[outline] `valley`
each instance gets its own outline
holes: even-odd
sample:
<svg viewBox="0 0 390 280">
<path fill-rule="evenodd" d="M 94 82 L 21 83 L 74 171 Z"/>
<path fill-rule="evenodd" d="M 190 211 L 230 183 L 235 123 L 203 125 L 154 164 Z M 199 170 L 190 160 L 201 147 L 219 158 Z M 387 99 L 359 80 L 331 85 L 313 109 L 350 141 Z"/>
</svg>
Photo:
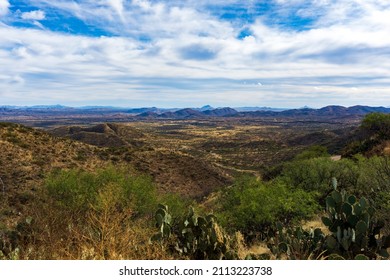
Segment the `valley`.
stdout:
<svg viewBox="0 0 390 280">
<path fill-rule="evenodd" d="M 4 254 L 9 257 L 17 245 L 36 250 L 30 257 L 24 252 L 21 258 L 97 258 L 121 259 L 116 253 L 126 240 L 115 241 L 92 235 L 86 239 L 71 240 L 55 229 L 72 225 L 76 228 L 71 230 L 81 237 L 85 235 L 84 231 L 102 227 L 104 222 L 118 226 L 116 234 L 123 234 L 122 230 L 131 231 L 131 243 L 142 244 L 153 235 L 152 217 L 158 203 L 169 206 L 175 219 L 180 219 L 188 206 L 194 207 L 201 213 L 214 212 L 223 226 L 231 230 L 223 234 L 242 234 L 242 244 L 236 240 L 228 246 L 240 246 L 249 253 L 251 244 L 266 242 L 272 248 L 269 238 L 273 226 L 283 217 L 283 226 L 311 223 L 310 219 L 320 220 L 324 213 L 318 210 L 324 206 L 324 198 L 329 192 L 332 177 L 337 177 L 343 187 L 357 196 L 363 195 L 380 204 L 379 215 L 385 221 L 383 233 L 389 232 L 387 204 L 363 187 L 367 182 L 376 188 L 383 188 L 381 195 L 388 195 L 386 184 L 389 175 L 387 161 L 388 142 L 382 140 L 366 141 L 361 131 L 362 115 L 351 115 L 338 118 L 334 116 L 238 116 L 222 117 L 150 118 L 142 119 L 135 117 L 124 119 L 112 118 L 103 114 L 79 118 L 72 115 L 63 120 L 54 116 L 44 118 L 34 115 L 24 118 L 14 116 L 13 122 L 0 122 L 0 175 L 4 190 L 1 195 L 0 226 Z M 123 253 L 125 258 L 140 257 L 164 259 L 178 256 L 173 253 L 167 255 L 151 245 L 142 245 L 142 255 L 133 250 Z M 96 250 L 99 237 L 114 251 L 106 256 L 102 250 L 85 257 L 85 250 Z M 352 159 L 345 157 L 357 148 L 366 150 L 370 157 Z M 36 224 L 32 225 L 33 232 L 20 232 L 20 226 L 30 220 L 30 216 Z M 113 193 L 132 192 L 134 197 L 126 203 Z M 120 222 L 127 210 L 132 226 L 121 229 Z M 53 255 L 56 246 L 62 246 L 63 242 L 71 242 L 66 251 Z M 69 215 L 66 223 L 52 224 L 48 217 L 54 221 L 62 214 Z M 50 235 L 56 245 L 49 250 L 43 238 Z M 279 259 L 279 253 L 270 250 L 266 255 Z M 93 189 L 86 194 L 81 186 Z M 20 236 L 12 242 L 12 233 Z M 75 198 L 86 201 L 79 205 Z M 35 243 L 31 243 L 30 236 L 34 236 Z M 374 153 L 380 157 L 370 159 Z M 377 175 L 370 179 L 369 173 Z"/>
</svg>

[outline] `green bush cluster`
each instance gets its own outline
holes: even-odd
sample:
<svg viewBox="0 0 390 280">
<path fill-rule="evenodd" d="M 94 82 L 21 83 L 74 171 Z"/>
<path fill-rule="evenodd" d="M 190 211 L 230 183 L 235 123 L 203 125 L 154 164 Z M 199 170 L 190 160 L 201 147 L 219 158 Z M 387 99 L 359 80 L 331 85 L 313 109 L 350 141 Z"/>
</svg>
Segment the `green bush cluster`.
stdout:
<svg viewBox="0 0 390 280">
<path fill-rule="evenodd" d="M 92 172 L 78 169 L 58 170 L 47 176 L 44 187 L 35 203 L 36 207 L 29 212 L 30 217 L 22 218 L 15 228 L 0 229 L 0 259 L 59 258 L 106 259 L 114 259 L 128 257 L 140 258 L 144 249 L 148 258 L 156 258 L 162 254 L 167 257 L 166 253 L 149 245 L 147 241 L 153 229 L 152 219 L 155 207 L 160 202 L 168 204 L 172 209 L 174 213 L 183 212 L 190 202 L 182 199 L 174 194 L 159 196 L 155 185 L 150 177 L 136 174 L 133 170 L 123 166 L 108 166 Z"/>
<path fill-rule="evenodd" d="M 277 180 L 270 182 L 264 182 L 253 177 L 245 176 L 239 178 L 232 186 L 224 191 L 221 202 L 222 206 L 222 211 L 219 216 L 223 225 L 229 228 L 235 229 L 247 234 L 251 232 L 260 233 L 265 231 L 277 221 L 290 222 L 293 218 L 297 221 L 313 214 L 318 210 L 318 205 L 313 198 L 312 194 L 301 189 L 293 189 L 288 187 L 284 182 Z"/>
<path fill-rule="evenodd" d="M 378 138 L 382 140 L 386 140 L 390 139 L 390 114 L 375 112 L 376 113 L 371 113 L 366 115 L 362 121 L 361 126 L 361 128 L 369 137 Z"/>
<path fill-rule="evenodd" d="M 329 187 L 333 176 L 338 178 L 338 183 L 341 188 L 358 197 L 365 196 L 369 203 L 376 206 L 376 216 L 385 222 L 385 226 L 382 231 L 390 234 L 390 184 L 390 156 L 374 156 L 369 158 L 359 155 L 357 155 L 352 158 L 344 158 L 338 161 L 333 161 L 328 158 L 316 158 L 294 161 L 285 164 L 282 173 L 278 178 L 292 188 L 299 189 L 311 193 L 315 199 L 320 205 L 325 206 L 325 199 L 329 192 Z"/>
<path fill-rule="evenodd" d="M 378 154 L 378 151 L 372 153 L 375 149 L 375 147 L 380 147 L 383 142 L 390 139 L 390 114 L 375 112 L 366 115 L 363 119 L 361 125 L 357 130 L 354 136 L 352 141 L 344 147 L 343 154 L 346 157 L 352 157 L 357 154 L 363 154 L 367 155 Z"/>
<path fill-rule="evenodd" d="M 384 224 L 377 219 L 375 208 L 363 197 L 359 199 L 354 195 L 349 194 L 344 190 L 339 191 L 337 187 L 337 180 L 332 177 L 333 190 L 326 198 L 325 214 L 322 218 L 323 223 L 328 229 L 330 233 L 326 234 L 319 228 L 304 229 L 300 226 L 284 225 L 280 222 L 286 214 L 293 210 L 298 211 L 302 209 L 292 204 L 288 206 L 288 202 L 286 189 L 278 190 L 274 182 L 272 193 L 264 183 L 249 177 L 243 177 L 235 186 L 233 195 L 228 195 L 231 212 L 225 211 L 225 215 L 229 214 L 231 219 L 241 218 L 241 222 L 234 220 L 234 226 L 245 230 L 251 227 L 264 233 L 266 242 L 271 254 L 256 255 L 252 254 L 247 255 L 247 259 L 268 259 L 272 258 L 303 259 L 389 259 L 387 250 L 390 246 L 390 235 L 383 235 L 381 231 Z M 171 216 L 166 205 L 160 205 L 155 214 L 156 224 L 158 231 L 150 240 L 163 242 L 174 236 L 174 243 L 170 248 L 193 259 L 223 259 L 238 258 L 238 252 L 230 243 L 230 239 L 223 228 L 219 227 L 213 214 L 203 217 L 197 215 L 191 207 L 186 216 L 176 219 Z M 298 203 L 298 196 L 302 196 L 299 203 L 303 203 L 302 198 L 303 193 L 293 193 L 293 203 Z M 300 215 L 294 212 L 294 216 Z M 280 202 L 284 200 L 284 205 Z"/>
<path fill-rule="evenodd" d="M 327 259 L 360 259 L 365 260 L 382 258 L 386 259 L 390 257 L 387 250 L 390 246 L 390 235 L 384 235 L 380 232 L 384 224 L 376 219 L 374 207 L 369 205 L 368 201 L 363 197 L 359 199 L 356 196 L 348 194 L 345 190 L 338 191 L 337 186 L 337 181 L 334 177 L 332 181 L 334 189 L 326 198 L 326 215 L 322 217 L 323 224 L 328 228 L 330 234 L 326 235 L 319 228 L 307 230 L 303 230 L 300 226 L 293 229 L 289 227 L 285 228 L 279 223 L 276 226 L 276 234 L 268 239 L 267 243 L 272 253 L 278 258 L 285 256 L 288 259 L 316 259 L 320 258 Z"/>
<path fill-rule="evenodd" d="M 61 207 L 73 214 L 82 213 L 91 208 L 99 208 L 104 199 L 108 199 L 108 195 L 112 196 L 111 201 L 117 209 L 130 208 L 133 210 L 135 215 L 152 214 L 154 207 L 157 203 L 157 193 L 154 185 L 150 177 L 134 175 L 131 171 L 113 166 L 109 167 L 92 172 L 75 169 L 67 170 L 59 170 L 49 175 L 46 181 L 46 187 L 49 197 L 54 200 L 57 206 Z M 112 190 L 104 196 L 100 195 L 109 189 Z"/>
<path fill-rule="evenodd" d="M 356 157 L 353 159 L 342 159 L 334 162 L 330 157 L 320 157 L 318 158 L 314 158 L 302 160 L 295 160 L 285 164 L 280 176 L 285 183 L 293 187 L 302 189 L 306 191 L 314 191 L 322 195 L 329 190 L 330 182 L 333 177 L 340 178 L 340 184 L 345 188 L 355 188 L 359 183 L 362 178 L 364 171 L 376 160 L 369 159 L 362 157 Z"/>
<path fill-rule="evenodd" d="M 339 185 L 353 194 L 366 197 L 381 209 L 385 210 L 389 209 L 388 200 L 390 189 L 388 182 L 390 182 L 390 158 L 383 156 L 381 157 L 377 156 L 369 158 L 361 156 L 356 156 L 352 159 L 342 159 L 338 161 L 333 161 L 328 158 L 316 158 L 294 161 L 285 164 L 282 173 L 278 178 L 287 185 L 293 188 L 298 188 L 307 192 L 316 193 L 316 198 L 324 205 L 324 200 L 329 191 L 330 183 L 333 177 L 339 178 Z"/>
<path fill-rule="evenodd" d="M 330 156 L 326 147 L 317 145 L 315 145 L 308 148 L 297 155 L 295 156 L 294 160 L 302 160 L 315 158 L 324 157 L 328 157 Z"/>
</svg>

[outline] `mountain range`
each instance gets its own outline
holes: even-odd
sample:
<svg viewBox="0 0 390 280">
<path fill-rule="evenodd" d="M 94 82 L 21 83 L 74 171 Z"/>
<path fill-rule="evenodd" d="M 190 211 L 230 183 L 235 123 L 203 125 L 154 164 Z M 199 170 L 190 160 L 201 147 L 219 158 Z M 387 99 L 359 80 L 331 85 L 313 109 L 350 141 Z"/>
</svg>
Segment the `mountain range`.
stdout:
<svg viewBox="0 0 390 280">
<path fill-rule="evenodd" d="M 209 105 L 204 106 L 200 108 L 159 108 L 155 107 L 133 108 L 124 108 L 104 106 L 68 107 L 60 105 L 55 105 L 51 106 L 33 106 L 29 107 L 15 106 L 0 106 L 0 120 L 6 120 L 13 116 L 38 116 L 42 117 L 47 116 L 80 116 L 97 115 L 102 116 L 107 115 L 119 115 L 126 118 L 145 119 L 191 119 L 204 118 L 227 117 L 273 117 L 292 118 L 296 117 L 303 118 L 310 118 L 314 117 L 319 118 L 327 117 L 332 118 L 360 116 L 373 112 L 390 113 L 390 108 L 386 107 L 374 107 L 357 105 L 350 107 L 346 107 L 334 105 L 328 106 L 318 109 L 305 107 L 297 109 L 287 109 L 263 107 L 237 107 L 233 108 L 229 107 L 215 108 Z"/>
</svg>

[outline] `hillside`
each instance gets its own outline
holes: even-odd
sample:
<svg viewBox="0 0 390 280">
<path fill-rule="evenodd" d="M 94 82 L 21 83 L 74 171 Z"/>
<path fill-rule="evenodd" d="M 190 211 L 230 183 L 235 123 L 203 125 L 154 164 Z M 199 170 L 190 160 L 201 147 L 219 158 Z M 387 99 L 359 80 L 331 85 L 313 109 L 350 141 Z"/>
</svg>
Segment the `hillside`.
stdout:
<svg viewBox="0 0 390 280">
<path fill-rule="evenodd" d="M 0 154 L 0 162 L 2 167 L 0 171 L 0 175 L 8 189 L 15 189 L 20 190 L 25 189 L 29 189 L 29 186 L 40 180 L 45 172 L 58 168 L 71 168 L 75 167 L 79 168 L 92 169 L 103 163 L 97 152 L 97 148 L 86 144 L 52 136 L 44 131 L 38 130 L 15 124 L 5 123 L 0 123 L 0 144 L 2 151 Z"/>
<path fill-rule="evenodd" d="M 1 149 L 0 158 L 0 177 L 4 184 L 4 192 L 3 194 L 8 202 L 9 208 L 2 209 L 7 213 L 6 217 L 7 223 L 11 221 L 16 222 L 19 218 L 20 213 L 24 213 L 25 208 L 31 203 L 32 199 L 40 190 L 43 180 L 48 173 L 54 170 L 59 169 L 80 168 L 91 171 L 104 164 L 100 158 L 95 147 L 66 139 L 60 139 L 40 130 L 33 129 L 20 125 L 5 123 L 0 123 L 0 145 Z"/>
<path fill-rule="evenodd" d="M 208 194 L 214 189 L 224 186 L 229 184 L 229 177 L 225 175 L 222 171 L 203 160 L 178 151 L 177 147 L 170 147 L 161 142 L 158 136 L 151 134 L 133 126 L 122 124 L 106 123 L 88 127 L 70 126 L 59 127 L 49 131 L 54 135 L 69 138 L 105 149 L 99 150 L 103 159 L 109 159 L 115 162 L 122 162 L 129 163 L 137 170 L 153 177 L 161 190 L 165 192 L 174 192 L 189 197 L 198 198 Z"/>
<path fill-rule="evenodd" d="M 152 176 L 161 192 L 176 192 L 189 197 L 201 197 L 207 194 L 213 189 L 228 184 L 229 180 L 222 172 L 203 161 L 184 154 L 166 150 L 156 149 L 149 144 L 143 144 L 149 138 L 137 129 L 123 125 L 105 124 L 83 128 L 78 126 L 57 128 L 50 134 L 41 130 L 34 129 L 15 124 L 1 123 L 0 130 L 0 147 L 4 152 L 0 153 L 0 175 L 9 193 L 15 194 L 12 198 L 18 200 L 26 193 L 30 194 L 37 189 L 47 173 L 56 169 L 80 168 L 89 170 L 93 170 L 108 163 L 119 164 L 130 164 L 135 170 Z"/>
<path fill-rule="evenodd" d="M 69 127 L 65 126 L 61 127 L 51 130 L 51 133 L 56 136 L 63 137 L 68 137 L 72 139 L 93 145 L 101 147 L 118 147 L 131 146 L 138 147 L 146 144 L 141 140 L 146 136 L 138 130 L 124 125 L 120 126 L 116 124 L 105 123 L 97 125 L 88 127 L 73 126 Z"/>
</svg>

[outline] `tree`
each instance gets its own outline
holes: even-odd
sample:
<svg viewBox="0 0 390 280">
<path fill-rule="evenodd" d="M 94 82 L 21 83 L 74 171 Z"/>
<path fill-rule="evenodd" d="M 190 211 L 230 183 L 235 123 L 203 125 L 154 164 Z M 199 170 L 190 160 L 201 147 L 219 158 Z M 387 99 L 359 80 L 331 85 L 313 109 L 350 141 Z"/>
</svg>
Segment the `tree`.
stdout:
<svg viewBox="0 0 390 280">
<path fill-rule="evenodd" d="M 366 133 L 367 133 L 369 137 L 378 138 L 378 140 L 386 140 L 390 139 L 390 114 L 379 113 L 375 112 L 376 113 L 371 113 L 366 115 L 363 120 L 361 125 L 361 129 Z"/>
</svg>

